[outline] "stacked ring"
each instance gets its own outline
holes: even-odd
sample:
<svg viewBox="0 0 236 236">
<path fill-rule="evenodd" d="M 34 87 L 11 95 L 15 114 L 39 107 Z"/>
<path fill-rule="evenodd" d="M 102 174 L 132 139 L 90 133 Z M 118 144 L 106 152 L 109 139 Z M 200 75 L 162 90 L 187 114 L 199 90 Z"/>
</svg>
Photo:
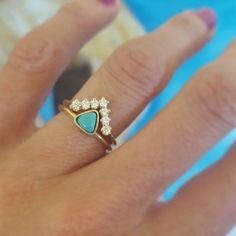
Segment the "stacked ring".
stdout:
<svg viewBox="0 0 236 236">
<path fill-rule="evenodd" d="M 73 118 L 76 126 L 87 135 L 94 136 L 105 146 L 107 151 L 112 151 L 112 146 L 116 145 L 116 141 L 112 133 L 112 129 L 110 125 L 111 120 L 109 114 L 110 116 L 111 111 L 108 107 L 110 102 L 104 98 L 98 100 L 94 97 L 90 102 L 87 98 L 80 102 L 78 99 L 72 100 L 74 101 L 65 100 L 62 105 L 58 106 L 60 111 L 64 111 Z"/>
</svg>

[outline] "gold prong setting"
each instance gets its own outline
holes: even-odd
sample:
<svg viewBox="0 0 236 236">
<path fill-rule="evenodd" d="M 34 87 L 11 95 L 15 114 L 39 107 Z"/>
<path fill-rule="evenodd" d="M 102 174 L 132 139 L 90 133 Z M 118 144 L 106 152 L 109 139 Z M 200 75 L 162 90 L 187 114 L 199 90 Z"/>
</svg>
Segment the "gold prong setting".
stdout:
<svg viewBox="0 0 236 236">
<path fill-rule="evenodd" d="M 81 102 L 77 99 L 76 99 L 73 101 L 72 102 L 69 107 L 71 107 L 69 108 L 75 112 L 77 112 L 81 110 Z"/>
<path fill-rule="evenodd" d="M 112 127 L 110 125 L 111 120 L 110 117 L 111 110 L 108 107 L 110 102 L 105 98 L 104 97 L 99 100 L 98 100 L 95 98 L 89 101 L 87 98 L 81 101 L 78 99 L 74 99 L 69 106 L 70 109 L 75 112 L 78 113 L 86 111 L 89 111 L 90 109 L 95 110 L 97 110 L 100 115 L 101 128 L 101 132 L 104 136 L 108 136 L 111 135 L 112 131 Z"/>
</svg>

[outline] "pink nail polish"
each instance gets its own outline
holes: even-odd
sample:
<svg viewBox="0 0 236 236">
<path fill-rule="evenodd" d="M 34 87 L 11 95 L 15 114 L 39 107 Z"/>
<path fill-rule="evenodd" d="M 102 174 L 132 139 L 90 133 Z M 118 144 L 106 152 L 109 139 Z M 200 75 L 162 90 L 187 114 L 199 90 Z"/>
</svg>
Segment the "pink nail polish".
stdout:
<svg viewBox="0 0 236 236">
<path fill-rule="evenodd" d="M 211 30 L 215 27 L 216 23 L 216 14 L 214 10 L 207 8 L 203 8 L 195 12 L 195 13 L 206 25 L 209 30 Z"/>
<path fill-rule="evenodd" d="M 108 6 L 111 6 L 115 4 L 116 2 L 116 0 L 100 0 L 102 3 Z"/>
</svg>

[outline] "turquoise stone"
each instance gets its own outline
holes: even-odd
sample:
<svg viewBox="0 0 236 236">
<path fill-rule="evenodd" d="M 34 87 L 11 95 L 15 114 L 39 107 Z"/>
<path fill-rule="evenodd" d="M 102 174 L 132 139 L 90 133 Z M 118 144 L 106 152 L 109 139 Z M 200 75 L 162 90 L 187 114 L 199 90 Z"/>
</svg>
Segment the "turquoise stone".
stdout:
<svg viewBox="0 0 236 236">
<path fill-rule="evenodd" d="M 92 111 L 91 112 L 87 112 L 80 115 L 76 117 L 76 120 L 75 120 L 77 124 L 81 129 L 87 133 L 92 134 L 96 131 L 97 124 L 98 120 L 98 114 L 96 112 Z"/>
</svg>

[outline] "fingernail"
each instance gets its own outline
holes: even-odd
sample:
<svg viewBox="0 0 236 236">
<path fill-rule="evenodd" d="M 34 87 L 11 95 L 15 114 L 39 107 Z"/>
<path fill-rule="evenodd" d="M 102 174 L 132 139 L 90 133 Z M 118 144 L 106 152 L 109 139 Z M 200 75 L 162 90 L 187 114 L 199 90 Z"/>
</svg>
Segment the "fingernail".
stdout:
<svg viewBox="0 0 236 236">
<path fill-rule="evenodd" d="M 100 0 L 102 3 L 108 6 L 114 5 L 116 2 L 116 0 Z"/>
<path fill-rule="evenodd" d="M 209 30 L 213 29 L 215 27 L 216 23 L 216 14 L 214 10 L 208 8 L 204 8 L 202 9 L 201 9 L 195 12 L 198 17 L 202 20 L 203 20 Z"/>
</svg>

